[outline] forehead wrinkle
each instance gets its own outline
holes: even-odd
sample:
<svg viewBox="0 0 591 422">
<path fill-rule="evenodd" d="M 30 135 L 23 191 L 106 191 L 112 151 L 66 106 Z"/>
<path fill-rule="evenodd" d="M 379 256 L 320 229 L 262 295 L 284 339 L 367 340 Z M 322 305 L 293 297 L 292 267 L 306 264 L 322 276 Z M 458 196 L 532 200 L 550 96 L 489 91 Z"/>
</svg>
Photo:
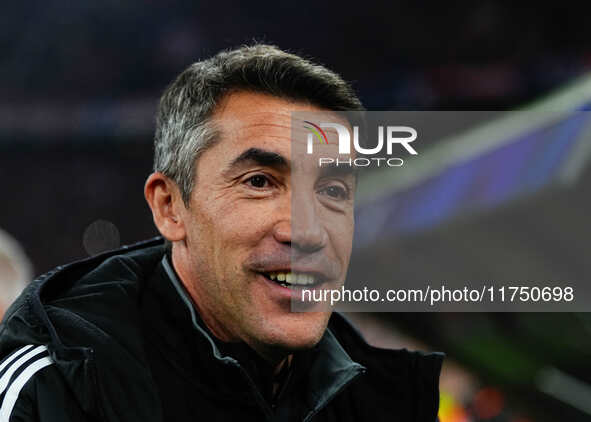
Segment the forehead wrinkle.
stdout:
<svg viewBox="0 0 591 422">
<path fill-rule="evenodd" d="M 289 128 L 291 119 L 289 113 L 283 113 L 279 112 L 255 112 L 246 114 L 242 114 L 239 119 L 229 116 L 225 118 L 233 120 L 238 120 L 245 124 L 245 126 L 258 126 L 262 125 L 277 126 L 284 126 Z"/>
<path fill-rule="evenodd" d="M 249 132 L 268 131 L 271 133 L 265 133 L 265 138 L 282 140 L 287 139 L 291 141 L 306 142 L 309 130 L 305 128 L 305 123 L 303 119 L 299 118 L 294 118 L 291 113 L 271 112 L 254 112 L 245 116 L 245 118 L 237 119 L 230 117 L 219 119 L 226 122 L 226 133 L 236 136 L 238 134 L 246 135 Z M 338 145 L 338 135 L 335 129 L 331 128 L 324 129 L 327 139 L 329 145 Z M 272 132 L 278 130 L 285 130 L 285 134 L 278 135 Z M 334 119 L 320 119 L 326 121 L 334 121 Z M 348 126 L 348 122 L 338 122 L 340 123 Z"/>
<path fill-rule="evenodd" d="M 291 138 L 291 133 L 289 124 L 284 124 L 272 122 L 242 122 L 239 124 L 228 128 L 232 136 L 255 136 L 261 138 L 261 141 L 264 138 Z"/>
</svg>

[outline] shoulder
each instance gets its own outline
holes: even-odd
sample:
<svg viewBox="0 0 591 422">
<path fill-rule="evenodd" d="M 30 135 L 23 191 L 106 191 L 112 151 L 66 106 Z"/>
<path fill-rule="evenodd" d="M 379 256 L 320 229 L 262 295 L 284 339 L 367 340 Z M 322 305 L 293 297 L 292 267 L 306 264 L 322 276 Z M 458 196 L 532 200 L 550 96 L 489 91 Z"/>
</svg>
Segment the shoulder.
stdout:
<svg viewBox="0 0 591 422">
<path fill-rule="evenodd" d="M 77 346 L 84 345 L 88 336 L 93 338 L 112 327 L 117 328 L 124 325 L 134 314 L 134 307 L 137 295 L 143 281 L 152 273 L 164 254 L 163 242 L 161 238 L 156 238 L 59 267 L 41 276 L 31 283 L 7 311 L 0 327 L 0 358 L 22 346 L 29 344 L 44 344 L 51 345 L 50 349 L 57 350 L 63 348 L 63 343 Z"/>
<path fill-rule="evenodd" d="M 15 420 L 24 421 L 62 420 L 66 422 L 70 420 L 64 412 L 72 413 L 72 406 L 75 402 L 69 399 L 70 405 L 63 400 L 57 400 L 69 394 L 67 389 L 54 365 L 53 359 L 49 355 L 46 345 L 25 345 L 11 352 L 0 361 L 0 421 L 7 422 Z M 60 403 L 60 406 L 55 406 L 55 403 Z M 39 415 L 44 415 L 41 419 Z"/>
<path fill-rule="evenodd" d="M 387 349 L 375 347 L 367 343 L 360 332 L 355 327 L 347 318 L 338 312 L 334 312 L 329 323 L 329 328 L 344 348 L 350 355 L 352 359 L 357 360 L 366 366 L 371 366 L 386 367 L 393 370 L 400 371 L 404 369 L 414 371 L 416 374 L 421 373 L 432 376 L 438 376 L 445 356 L 444 353 L 438 352 L 411 351 L 406 349 Z"/>
<path fill-rule="evenodd" d="M 8 321 L 14 314 L 21 314 L 25 311 L 35 314 L 41 306 L 53 300 L 62 300 L 79 296 L 86 297 L 88 292 L 98 288 L 102 290 L 120 290 L 125 284 L 132 284 L 143 277 L 155 267 L 164 254 L 164 242 L 161 236 L 148 240 L 129 245 L 91 257 L 59 266 L 33 280 L 25 289 L 5 314 L 3 322 Z"/>
<path fill-rule="evenodd" d="M 128 361 L 121 363 L 121 357 L 142 349 L 136 305 L 139 285 L 154 272 L 164 253 L 161 239 L 155 239 L 56 268 L 32 282 L 8 311 L 0 327 L 0 422 L 14 421 L 64 422 L 85 420 L 80 409 L 93 408 L 96 379 L 90 375 L 91 363 L 101 356 L 105 362 L 131 366 Z"/>
<path fill-rule="evenodd" d="M 415 415 L 408 420 L 434 420 L 439 404 L 439 377 L 444 357 L 444 353 L 434 352 L 410 351 L 406 349 L 384 349 L 375 347 L 367 343 L 353 325 L 342 315 L 335 312 L 331 318 L 329 328 L 353 360 L 361 364 L 367 368 L 367 372 L 357 381 L 343 398 L 350 395 L 364 401 L 364 411 L 374 412 L 377 421 L 390 411 L 394 413 L 389 414 L 402 414 Z"/>
</svg>

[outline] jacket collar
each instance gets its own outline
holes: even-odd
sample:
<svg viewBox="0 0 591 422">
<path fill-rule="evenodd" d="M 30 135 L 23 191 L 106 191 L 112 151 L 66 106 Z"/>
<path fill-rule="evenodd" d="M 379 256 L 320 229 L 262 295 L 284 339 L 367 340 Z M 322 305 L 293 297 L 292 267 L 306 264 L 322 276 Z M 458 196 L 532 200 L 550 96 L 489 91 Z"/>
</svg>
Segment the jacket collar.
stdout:
<svg viewBox="0 0 591 422">
<path fill-rule="evenodd" d="M 323 408 L 346 386 L 354 379 L 366 371 L 365 367 L 351 359 L 331 331 L 327 329 L 320 341 L 315 347 L 313 353 L 301 353 L 295 357 L 296 363 L 293 370 L 299 373 L 295 375 L 299 380 L 298 393 L 301 393 L 301 398 L 292 394 L 284 395 L 280 398 L 275 415 L 257 390 L 260 405 L 269 418 L 286 416 L 298 408 L 302 420 L 307 421 Z M 222 353 L 209 332 L 202 324 L 201 320 L 190 298 L 169 261 L 166 255 L 162 259 L 162 266 L 172 284 L 188 310 L 193 328 L 197 331 L 199 335 L 206 339 L 211 348 L 211 356 L 218 362 L 238 368 L 249 381 L 253 389 L 258 390 L 255 384 L 239 362 L 233 357 Z"/>
<path fill-rule="evenodd" d="M 137 281 L 146 275 L 141 270 L 151 271 L 156 263 L 152 258 L 161 248 L 163 238 L 157 237 L 55 268 L 32 282 L 8 311 L 4 320 L 3 340 L 0 350 L 3 354 L 15 344 L 45 344 L 56 367 L 60 371 L 82 409 L 99 420 L 112 421 L 142 420 L 148 422 L 161 421 L 161 413 L 155 387 L 146 366 L 146 361 L 141 348 L 139 339 L 132 336 L 132 340 L 125 343 L 138 318 L 137 309 L 129 305 L 129 298 L 137 295 Z M 123 395 L 132 400 L 141 398 L 142 406 L 129 406 L 128 402 L 120 400 Z M 111 318 L 105 318 L 105 305 L 110 309 Z M 99 321 L 106 321 L 108 326 L 101 330 Z M 131 384 L 137 390 L 130 394 L 127 388 Z"/>
</svg>

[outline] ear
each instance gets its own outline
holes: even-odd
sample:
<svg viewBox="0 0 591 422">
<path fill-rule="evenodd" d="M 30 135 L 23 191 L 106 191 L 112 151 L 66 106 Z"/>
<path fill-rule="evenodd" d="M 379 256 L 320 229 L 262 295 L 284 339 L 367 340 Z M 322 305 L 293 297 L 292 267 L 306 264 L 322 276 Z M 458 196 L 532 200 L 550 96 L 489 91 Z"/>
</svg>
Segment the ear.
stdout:
<svg viewBox="0 0 591 422">
<path fill-rule="evenodd" d="M 185 207 L 176 183 L 163 174 L 156 171 L 148 177 L 144 189 L 144 194 L 152 212 L 155 225 L 164 238 L 172 242 L 185 239 L 186 233 L 181 214 Z"/>
</svg>

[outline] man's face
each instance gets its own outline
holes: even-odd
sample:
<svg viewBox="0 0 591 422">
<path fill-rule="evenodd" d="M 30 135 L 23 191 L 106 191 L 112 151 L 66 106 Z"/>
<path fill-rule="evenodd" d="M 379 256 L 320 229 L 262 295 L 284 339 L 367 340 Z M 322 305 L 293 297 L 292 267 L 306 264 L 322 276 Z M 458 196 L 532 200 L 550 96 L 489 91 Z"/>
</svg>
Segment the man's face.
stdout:
<svg viewBox="0 0 591 422">
<path fill-rule="evenodd" d="M 188 208 L 182 212 L 186 235 L 185 244 L 190 263 L 187 276 L 200 311 L 209 317 L 209 323 L 222 328 L 228 339 L 245 341 L 256 349 L 272 347 L 287 350 L 311 347 L 319 341 L 324 332 L 331 312 L 325 308 L 315 312 L 290 312 L 291 299 L 296 289 L 281 285 L 277 280 L 284 273 L 294 283 L 316 282 L 311 287 L 324 289 L 340 287 L 344 281 L 352 248 L 354 176 L 346 172 L 340 173 L 322 172 L 315 157 L 292 157 L 291 113 L 295 111 L 323 112 L 315 106 L 251 92 L 236 92 L 226 97 L 213 115 L 213 121 L 221 132 L 218 142 L 198 158 L 195 183 Z M 327 144 L 315 146 L 315 153 L 333 157 L 338 149 L 336 137 Z"/>
</svg>

